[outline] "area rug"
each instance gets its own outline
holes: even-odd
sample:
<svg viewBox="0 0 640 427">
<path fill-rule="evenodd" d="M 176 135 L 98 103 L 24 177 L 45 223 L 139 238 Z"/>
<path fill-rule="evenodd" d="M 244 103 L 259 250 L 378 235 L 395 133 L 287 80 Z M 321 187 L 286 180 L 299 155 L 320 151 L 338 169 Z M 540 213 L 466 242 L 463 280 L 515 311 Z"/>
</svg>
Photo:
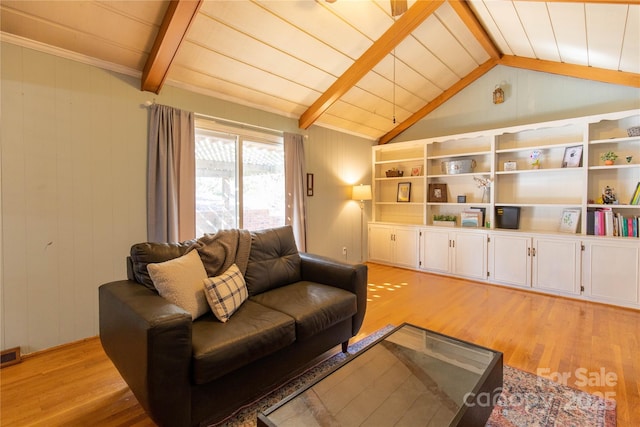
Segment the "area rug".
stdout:
<svg viewBox="0 0 640 427">
<path fill-rule="evenodd" d="M 503 389 L 486 427 L 610 427 L 616 426 L 616 414 L 615 401 L 608 400 L 505 365 L 503 373 Z M 284 398 L 342 364 L 354 355 L 395 328 L 390 325 L 349 346 L 347 355 L 341 352 L 321 362 L 267 395 L 237 411 L 231 416 L 213 426 L 220 427 L 255 427 L 257 414 L 274 405 Z"/>
</svg>

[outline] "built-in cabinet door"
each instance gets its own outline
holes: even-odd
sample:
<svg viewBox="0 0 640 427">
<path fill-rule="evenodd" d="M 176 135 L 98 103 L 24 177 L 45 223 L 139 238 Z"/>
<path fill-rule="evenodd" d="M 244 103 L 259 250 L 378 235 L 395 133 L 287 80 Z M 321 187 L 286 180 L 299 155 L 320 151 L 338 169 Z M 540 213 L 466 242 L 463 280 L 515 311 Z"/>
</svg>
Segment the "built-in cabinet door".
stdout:
<svg viewBox="0 0 640 427">
<path fill-rule="evenodd" d="M 489 279 L 496 282 L 524 287 L 531 287 L 531 237 L 505 235 L 496 233 L 490 236 L 490 275 Z"/>
<path fill-rule="evenodd" d="M 581 264 L 581 242 L 573 239 L 534 238 L 532 252 L 532 286 L 535 288 L 546 289 L 576 295 L 580 294 Z"/>
<path fill-rule="evenodd" d="M 584 262 L 584 283 L 587 296 L 605 302 L 635 306 L 640 305 L 640 245 L 637 239 L 628 241 L 591 241 L 585 242 Z"/>
<path fill-rule="evenodd" d="M 452 270 L 455 274 L 479 280 L 486 280 L 487 262 L 487 235 L 483 233 L 457 232 L 453 234 L 452 244 L 453 254 L 453 263 Z"/>
<path fill-rule="evenodd" d="M 421 242 L 422 246 L 421 255 L 421 268 L 431 271 L 445 273 L 450 271 L 449 263 L 450 253 L 450 240 L 449 231 L 445 230 L 425 229 L 422 232 L 422 237 Z"/>
<path fill-rule="evenodd" d="M 371 224 L 369 227 L 369 259 L 372 261 L 377 261 L 412 268 L 417 268 L 419 255 L 418 234 L 417 228 L 413 227 L 403 227 Z"/>
<path fill-rule="evenodd" d="M 432 228 L 422 230 L 421 268 L 435 272 L 450 273 L 479 280 L 486 280 L 487 262 L 486 233 L 460 232 L 451 231 L 446 229 L 441 230 Z"/>
<path fill-rule="evenodd" d="M 393 227 L 382 225 L 370 225 L 368 234 L 369 242 L 368 248 L 369 250 L 369 259 L 372 261 L 379 261 L 387 263 L 393 263 L 393 250 L 391 237 L 392 235 Z"/>
<path fill-rule="evenodd" d="M 396 227 L 393 232 L 392 239 L 395 252 L 394 255 L 396 264 L 404 267 L 417 268 L 419 255 L 418 244 L 418 230 L 414 228 L 408 228 Z"/>
</svg>

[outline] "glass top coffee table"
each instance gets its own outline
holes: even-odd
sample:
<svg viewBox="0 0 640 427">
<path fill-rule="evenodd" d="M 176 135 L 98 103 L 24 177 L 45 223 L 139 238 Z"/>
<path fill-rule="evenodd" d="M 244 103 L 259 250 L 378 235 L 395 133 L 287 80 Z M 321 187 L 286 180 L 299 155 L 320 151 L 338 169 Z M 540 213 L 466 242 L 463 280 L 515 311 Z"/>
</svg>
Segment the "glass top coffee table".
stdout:
<svg viewBox="0 0 640 427">
<path fill-rule="evenodd" d="M 501 392 L 503 382 L 503 358 L 502 353 L 408 324 L 403 324 L 358 353 L 345 363 L 307 387 L 300 390 L 258 415 L 258 427 L 303 427 L 400 426 L 484 426 Z"/>
</svg>

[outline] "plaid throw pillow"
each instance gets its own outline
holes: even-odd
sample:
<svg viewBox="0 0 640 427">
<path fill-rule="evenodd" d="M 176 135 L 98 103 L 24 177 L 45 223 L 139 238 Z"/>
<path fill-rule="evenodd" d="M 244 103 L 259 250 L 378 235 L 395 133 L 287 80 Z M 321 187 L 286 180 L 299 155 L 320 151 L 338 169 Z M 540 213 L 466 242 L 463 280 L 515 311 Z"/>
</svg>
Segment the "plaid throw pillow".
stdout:
<svg viewBox="0 0 640 427">
<path fill-rule="evenodd" d="M 215 316 L 222 322 L 226 322 L 248 297 L 248 293 L 245 281 L 243 276 L 236 264 L 234 264 L 221 275 L 204 279 L 204 285 L 206 298 Z"/>
</svg>

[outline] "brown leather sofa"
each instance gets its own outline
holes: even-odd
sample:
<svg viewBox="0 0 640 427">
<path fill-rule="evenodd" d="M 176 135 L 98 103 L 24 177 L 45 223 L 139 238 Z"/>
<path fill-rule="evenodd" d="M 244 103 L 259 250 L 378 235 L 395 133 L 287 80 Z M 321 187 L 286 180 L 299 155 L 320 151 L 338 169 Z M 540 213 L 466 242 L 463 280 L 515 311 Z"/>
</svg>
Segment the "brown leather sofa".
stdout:
<svg viewBox="0 0 640 427">
<path fill-rule="evenodd" d="M 249 297 L 226 323 L 219 322 L 210 312 L 193 321 L 189 313 L 160 296 L 154 289 L 145 268 L 148 262 L 162 262 L 183 255 L 194 242 L 170 244 L 148 243 L 134 245 L 128 259 L 128 279 L 105 284 L 99 287 L 99 310 L 100 338 L 105 351 L 150 417 L 160 426 L 183 426 L 208 425 L 225 418 L 239 408 L 304 370 L 314 358 L 341 343 L 344 352 L 349 339 L 357 334 L 362 324 L 366 307 L 367 268 L 364 264 L 349 264 L 305 253 L 298 253 L 290 226 L 251 232 L 251 245 L 245 276 Z"/>
</svg>

